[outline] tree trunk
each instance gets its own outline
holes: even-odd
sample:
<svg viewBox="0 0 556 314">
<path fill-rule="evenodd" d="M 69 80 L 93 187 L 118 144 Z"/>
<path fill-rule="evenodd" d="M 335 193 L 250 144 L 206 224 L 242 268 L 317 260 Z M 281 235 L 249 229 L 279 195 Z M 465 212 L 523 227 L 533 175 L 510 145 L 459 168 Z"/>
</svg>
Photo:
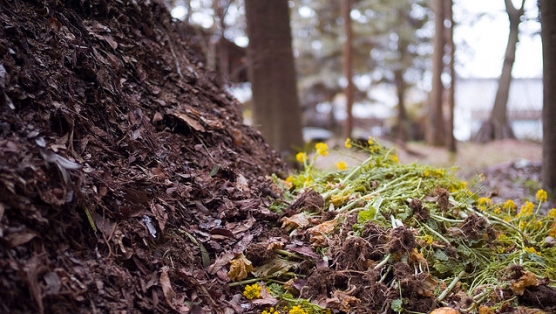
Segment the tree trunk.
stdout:
<svg viewBox="0 0 556 314">
<path fill-rule="evenodd" d="M 445 42 L 444 37 L 444 21 L 445 17 L 444 6 L 444 0 L 434 0 L 435 26 L 434 44 L 432 74 L 432 87 L 430 101 L 426 138 L 427 144 L 435 146 L 443 146 L 446 141 L 442 106 L 442 99 L 444 87 L 441 78 L 444 66 L 443 62 Z"/>
<path fill-rule="evenodd" d="M 247 32 L 249 39 L 248 54 L 250 79 L 253 92 L 253 112 L 254 124 L 262 133 L 271 146 L 284 155 L 289 155 L 302 147 L 303 143 L 301 124 L 301 111 L 299 105 L 294 62 L 292 50 L 292 40 L 289 19 L 289 9 L 287 0 L 262 1 L 258 0 L 246 0 L 245 5 L 247 24 Z"/>
<path fill-rule="evenodd" d="M 543 188 L 551 193 L 552 197 L 556 195 L 556 92 L 556 23 L 556 1 L 552 0 L 541 0 L 540 5 L 541 33 L 543 48 L 543 109 L 542 113 L 543 127 L 543 135 L 542 180 Z"/>
<path fill-rule="evenodd" d="M 485 142 L 496 139 L 515 138 L 512 128 L 508 119 L 507 110 L 507 105 L 512 77 L 512 70 L 515 59 L 516 49 L 519 33 L 519 25 L 521 21 L 521 17 L 524 12 L 524 6 L 525 0 L 523 0 L 520 8 L 516 9 L 513 5 L 511 0 L 505 0 L 506 9 L 510 24 L 510 30 L 501 74 L 493 108 L 489 120 L 484 122 L 476 136 L 475 140 L 479 142 Z"/>
<path fill-rule="evenodd" d="M 394 71 L 394 77 L 398 102 L 397 130 L 397 141 L 401 142 L 405 142 L 407 138 L 407 131 L 406 127 L 407 123 L 407 115 L 405 105 L 405 95 L 406 85 L 403 76 L 403 69 L 399 69 Z M 399 49 L 400 53 L 402 51 Z"/>
<path fill-rule="evenodd" d="M 353 65 L 352 54 L 352 33 L 351 18 L 350 14 L 351 10 L 351 0 L 343 0 L 342 5 L 342 15 L 344 22 L 344 32 L 345 38 L 343 54 L 343 64 L 344 76 L 346 80 L 346 86 L 344 91 L 346 98 L 346 113 L 347 113 L 344 132 L 345 138 L 350 138 L 352 133 L 354 124 L 352 110 L 354 98 L 353 73 L 352 69 Z"/>
<path fill-rule="evenodd" d="M 456 79 L 455 66 L 455 45 L 453 40 L 454 28 L 455 27 L 453 17 L 453 0 L 446 0 L 446 17 L 450 24 L 450 25 L 446 32 L 447 36 L 446 41 L 450 49 L 449 55 L 450 59 L 448 69 L 450 77 L 450 85 L 448 89 L 448 105 L 449 111 L 448 116 L 447 131 L 448 139 L 447 137 L 448 151 L 456 154 L 457 150 L 457 144 L 456 140 L 454 136 L 454 120 L 455 98 L 455 83 Z"/>
</svg>

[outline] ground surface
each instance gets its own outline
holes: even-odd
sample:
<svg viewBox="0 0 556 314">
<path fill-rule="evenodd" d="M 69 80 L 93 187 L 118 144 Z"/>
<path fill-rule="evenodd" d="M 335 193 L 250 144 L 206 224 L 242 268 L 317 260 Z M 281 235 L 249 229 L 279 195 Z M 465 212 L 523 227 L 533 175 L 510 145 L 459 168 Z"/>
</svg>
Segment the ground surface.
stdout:
<svg viewBox="0 0 556 314">
<path fill-rule="evenodd" d="M 349 288 L 345 276 L 337 276 L 331 284 L 327 263 L 315 265 L 315 260 L 322 261 L 306 238 L 289 236 L 281 227 L 280 216 L 270 210 L 273 204 L 284 204 L 282 192 L 268 177 L 274 173 L 285 178 L 286 169 L 279 157 L 264 141 L 260 134 L 242 123 L 240 106 L 225 90 L 218 77 L 204 68 L 202 55 L 194 49 L 195 39 L 172 21 L 164 6 L 156 1 L 39 1 L 8 0 L 0 2 L 0 313 L 255 313 L 276 301 L 271 298 L 248 301 L 242 294 L 245 285 L 230 286 L 232 270 L 242 252 L 254 263 L 264 263 L 269 244 L 278 245 L 300 260 L 300 276 L 310 275 L 304 296 L 318 295 L 325 297 L 338 297 Z M 348 273 L 352 267 L 367 267 L 358 260 L 358 243 L 346 241 L 347 247 L 334 252 Z M 322 211 L 322 198 L 301 198 L 290 204 L 285 212 L 287 218 L 307 208 Z M 386 313 L 393 313 L 388 304 L 367 295 L 363 307 L 370 304 Z M 430 309 L 439 305 L 430 297 L 423 303 L 419 296 L 409 300 L 418 308 Z M 397 240 L 395 232 L 377 229 L 368 231 L 386 242 L 384 235 Z M 376 282 L 377 274 L 371 272 L 361 283 Z M 408 270 L 399 268 L 396 276 L 403 278 Z M 336 312 L 341 312 L 341 306 L 332 300 Z M 322 214 L 322 221 L 334 218 L 329 214 Z M 361 285 L 355 288 L 359 293 L 366 294 Z M 373 293 L 381 293 L 381 285 Z"/>
</svg>

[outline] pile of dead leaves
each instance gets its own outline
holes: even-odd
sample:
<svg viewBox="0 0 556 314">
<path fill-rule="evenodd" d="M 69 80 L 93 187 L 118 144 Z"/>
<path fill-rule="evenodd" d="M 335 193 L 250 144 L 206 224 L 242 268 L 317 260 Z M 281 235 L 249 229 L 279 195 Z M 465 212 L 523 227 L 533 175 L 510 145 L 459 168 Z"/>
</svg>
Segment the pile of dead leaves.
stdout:
<svg viewBox="0 0 556 314">
<path fill-rule="evenodd" d="M 238 312 L 241 293 L 230 289 L 215 264 L 212 272 L 204 271 L 218 256 L 243 252 L 255 236 L 262 232 L 266 220 L 276 220 L 278 216 L 267 209 L 277 196 L 267 175 L 285 171 L 278 155 L 272 151 L 257 132 L 243 124 L 239 104 L 225 90 L 215 75 L 205 70 L 202 55 L 191 47 L 161 1 L 41 1 L 7 0 L 0 3 L 0 312 L 41 313 L 178 312 L 187 313 Z"/>
</svg>

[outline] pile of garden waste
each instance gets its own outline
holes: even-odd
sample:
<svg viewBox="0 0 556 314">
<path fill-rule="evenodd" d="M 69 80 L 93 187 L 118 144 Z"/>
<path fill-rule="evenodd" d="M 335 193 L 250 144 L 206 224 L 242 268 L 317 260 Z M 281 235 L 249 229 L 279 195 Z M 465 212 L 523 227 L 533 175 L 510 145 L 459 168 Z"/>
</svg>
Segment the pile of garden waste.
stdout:
<svg viewBox="0 0 556 314">
<path fill-rule="evenodd" d="M 281 215 L 280 224 L 262 235 L 242 254 L 231 260 L 228 274 L 234 286 L 242 287 L 244 296 L 259 313 L 427 313 L 442 308 L 443 313 L 554 313 L 556 309 L 555 271 L 556 267 L 556 207 L 545 214 L 540 210 L 548 195 L 543 189 L 523 204 L 509 200 L 495 204 L 490 198 L 477 196 L 483 176 L 479 175 L 471 182 L 464 182 L 455 175 L 457 169 L 442 169 L 416 164 L 400 164 L 395 152 L 370 139 L 365 144 L 356 144 L 348 139 L 345 143 L 346 148 L 368 152 L 368 158 L 352 168 L 347 168 L 345 162 L 337 162 L 335 171 L 321 171 L 315 167 L 315 160 L 328 156 L 328 147 L 323 143 L 317 143 L 313 154 L 300 153 L 295 157 L 304 169 L 283 181 L 275 177 L 275 183 L 283 189 L 286 201 L 277 201 L 270 208 Z"/>
</svg>

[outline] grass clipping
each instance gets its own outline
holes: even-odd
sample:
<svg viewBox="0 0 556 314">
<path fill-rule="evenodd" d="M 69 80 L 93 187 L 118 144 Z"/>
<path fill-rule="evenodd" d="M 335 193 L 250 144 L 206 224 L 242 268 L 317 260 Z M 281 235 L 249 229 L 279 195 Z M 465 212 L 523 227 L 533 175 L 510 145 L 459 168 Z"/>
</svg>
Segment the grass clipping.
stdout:
<svg viewBox="0 0 556 314">
<path fill-rule="evenodd" d="M 438 308 L 449 307 L 463 313 L 509 313 L 536 308 L 538 313 L 553 313 L 556 308 L 556 297 L 554 276 L 556 267 L 556 208 L 545 215 L 538 214 L 541 204 L 546 201 L 546 192 L 540 189 L 534 202 L 516 205 L 512 199 L 497 205 L 487 198 L 480 198 L 462 181 L 454 175 L 455 171 L 414 164 L 400 164 L 394 152 L 369 139 L 367 143 L 355 147 L 368 153 L 368 158 L 349 170 L 343 162 L 336 163 L 337 171 L 323 172 L 314 167 L 316 158 L 324 158 L 329 153 L 326 144 L 318 143 L 311 159 L 305 152 L 296 155 L 304 170 L 283 181 L 276 179 L 277 184 L 282 186 L 288 203 L 275 203 L 272 209 L 283 215 L 280 227 L 289 233 L 289 240 L 268 239 L 258 245 L 276 253 L 271 259 L 260 261 L 252 273 L 254 277 L 244 283 L 260 282 L 276 301 L 261 309 L 261 313 L 317 313 L 346 312 L 369 313 L 429 313 Z M 483 178 L 479 177 L 468 185 L 475 190 Z M 356 149 L 348 139 L 345 144 L 347 148 Z"/>
</svg>

